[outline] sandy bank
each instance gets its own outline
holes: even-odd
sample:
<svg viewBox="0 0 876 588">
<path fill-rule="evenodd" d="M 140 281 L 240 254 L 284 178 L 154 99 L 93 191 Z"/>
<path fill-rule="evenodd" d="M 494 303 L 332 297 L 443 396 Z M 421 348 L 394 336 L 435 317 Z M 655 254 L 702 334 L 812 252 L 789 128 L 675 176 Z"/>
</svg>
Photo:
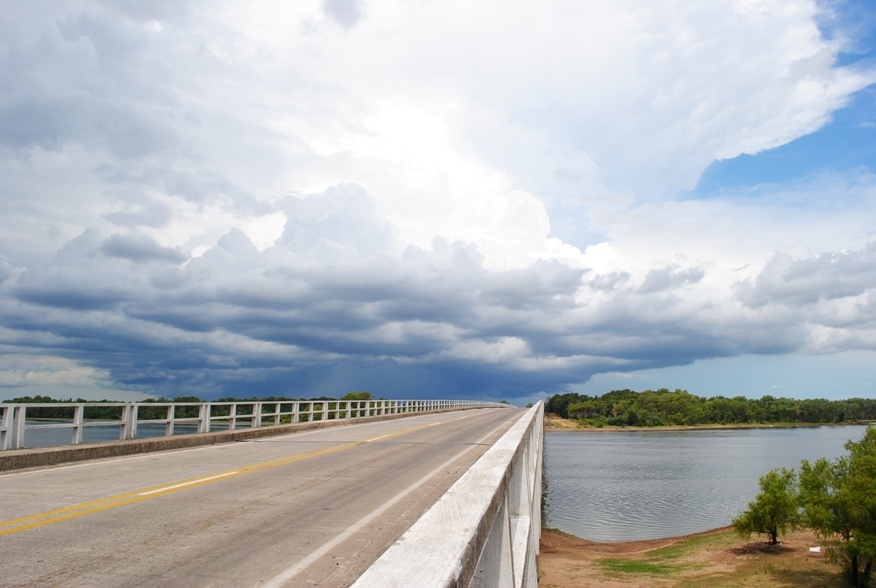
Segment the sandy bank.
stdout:
<svg viewBox="0 0 876 588">
<path fill-rule="evenodd" d="M 539 587 L 544 588 L 617 588 L 624 587 L 639 588 L 683 586 L 693 587 L 740 586 L 759 588 L 796 586 L 807 588 L 843 585 L 839 573 L 839 567 L 826 561 L 823 552 L 815 553 L 810 548 L 821 544 L 811 531 L 801 531 L 783 537 L 779 546 L 770 546 L 757 537 L 747 540 L 739 537 L 728 527 L 693 535 L 657 540 L 614 543 L 596 543 L 554 530 L 543 530 L 539 560 Z"/>
</svg>

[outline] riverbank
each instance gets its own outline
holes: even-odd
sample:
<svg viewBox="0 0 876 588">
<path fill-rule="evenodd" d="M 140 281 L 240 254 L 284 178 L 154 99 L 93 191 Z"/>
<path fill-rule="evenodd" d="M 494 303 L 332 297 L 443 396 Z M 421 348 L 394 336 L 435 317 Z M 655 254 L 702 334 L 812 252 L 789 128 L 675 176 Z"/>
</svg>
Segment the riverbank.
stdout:
<svg viewBox="0 0 876 588">
<path fill-rule="evenodd" d="M 827 562 L 823 552 L 811 552 L 810 548 L 822 545 L 811 531 L 804 530 L 783 536 L 780 545 L 770 546 L 753 535 L 752 540 L 741 539 L 730 527 L 704 533 L 667 539 L 613 543 L 595 543 L 552 529 L 543 529 L 539 562 L 539 588 L 667 588 L 681 585 L 692 588 L 722 587 L 775 588 L 791 586 L 802 588 L 819 588 L 843 585 L 839 566 Z"/>
<path fill-rule="evenodd" d="M 580 425 L 577 420 L 563 418 L 555 414 L 546 413 L 544 419 L 544 431 L 582 431 L 589 432 L 612 431 L 680 431 L 707 430 L 729 430 L 767 428 L 789 428 L 835 426 L 865 426 L 872 423 L 862 422 L 832 423 L 760 423 L 691 425 L 686 426 L 678 425 L 669 425 L 650 427 L 613 426 L 594 427 Z"/>
</svg>

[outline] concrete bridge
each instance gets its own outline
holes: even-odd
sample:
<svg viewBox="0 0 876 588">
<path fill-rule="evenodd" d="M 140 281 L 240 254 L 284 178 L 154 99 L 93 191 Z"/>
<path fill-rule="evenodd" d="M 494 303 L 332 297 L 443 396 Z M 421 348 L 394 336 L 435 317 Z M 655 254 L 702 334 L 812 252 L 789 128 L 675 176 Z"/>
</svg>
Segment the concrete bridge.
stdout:
<svg viewBox="0 0 876 588">
<path fill-rule="evenodd" d="M 298 414 L 287 419 L 282 406 L 219 410 L 215 407 L 191 411 L 199 434 L 131 440 L 131 414 L 120 419 L 119 441 L 48 448 L 0 450 L 0 494 L 3 498 L 0 520 L 0 577 L 4 586 L 399 586 L 537 586 L 536 559 L 540 530 L 543 406 L 523 411 L 502 405 L 454 405 L 449 401 L 395 401 L 401 405 L 342 405 L 326 401 L 322 407 L 285 407 Z M 10 447 L 31 425 L 7 407 L 2 415 L 1 447 Z M 249 426 L 224 425 L 222 431 L 211 431 L 212 416 L 227 417 L 226 411 L 250 415 Z M 81 414 L 66 423 L 72 441 L 81 440 L 87 421 Z M 173 428 L 181 425 L 175 408 L 163 417 Z M 263 424 L 267 417 L 289 424 Z"/>
</svg>

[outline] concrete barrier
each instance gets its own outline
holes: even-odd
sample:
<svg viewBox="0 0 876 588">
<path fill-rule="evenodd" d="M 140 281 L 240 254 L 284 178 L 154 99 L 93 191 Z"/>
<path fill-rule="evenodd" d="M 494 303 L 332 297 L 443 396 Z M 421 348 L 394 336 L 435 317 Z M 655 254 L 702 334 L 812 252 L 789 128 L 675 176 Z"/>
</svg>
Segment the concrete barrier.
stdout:
<svg viewBox="0 0 876 588">
<path fill-rule="evenodd" d="M 539 403 L 530 410 L 450 488 L 446 494 L 429 510 L 354 583 L 352 588 L 408 588 L 412 586 L 455 587 L 535 588 L 537 584 L 537 562 L 541 525 L 542 465 L 543 453 L 543 404 Z"/>
</svg>

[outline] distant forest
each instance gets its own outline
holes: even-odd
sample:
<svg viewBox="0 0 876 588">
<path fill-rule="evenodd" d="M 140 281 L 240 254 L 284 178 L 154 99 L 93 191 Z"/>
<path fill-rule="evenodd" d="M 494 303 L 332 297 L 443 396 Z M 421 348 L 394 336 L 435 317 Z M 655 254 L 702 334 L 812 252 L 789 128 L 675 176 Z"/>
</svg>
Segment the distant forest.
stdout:
<svg viewBox="0 0 876 588">
<path fill-rule="evenodd" d="M 596 427 L 607 426 L 647 426 L 768 423 L 844 423 L 876 420 L 876 399 L 854 398 L 843 400 L 778 398 L 768 395 L 758 399 L 750 399 L 740 396 L 729 398 L 718 396 L 707 398 L 694 395 L 680 389 L 672 391 L 663 388 L 639 392 L 627 389 L 611 391 L 601 396 L 588 396 L 575 393 L 555 394 L 546 401 L 545 411 L 565 418 L 578 420 L 583 424 Z"/>
</svg>

